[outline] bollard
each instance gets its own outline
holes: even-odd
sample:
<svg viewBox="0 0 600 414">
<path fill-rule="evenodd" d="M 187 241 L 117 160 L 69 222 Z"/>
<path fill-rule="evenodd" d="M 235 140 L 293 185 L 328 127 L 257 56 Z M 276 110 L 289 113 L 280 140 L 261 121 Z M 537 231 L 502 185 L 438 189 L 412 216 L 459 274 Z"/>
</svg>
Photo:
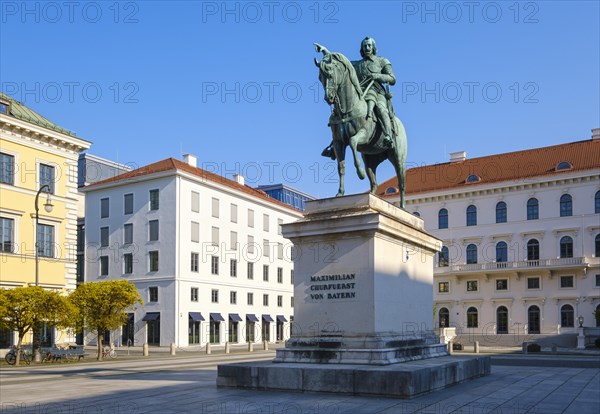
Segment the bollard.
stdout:
<svg viewBox="0 0 600 414">
<path fill-rule="evenodd" d="M 265 350 L 269 350 L 268 341 L 265 340 L 263 343 L 263 349 Z"/>
<path fill-rule="evenodd" d="M 228 354 L 230 353 L 230 344 L 231 343 L 227 342 L 225 344 L 225 353 Z"/>
<path fill-rule="evenodd" d="M 149 357 L 149 352 L 148 345 L 149 344 L 145 343 L 143 345 L 143 356 L 147 357 L 148 355 Z"/>
<path fill-rule="evenodd" d="M 253 342 L 248 342 L 248 352 L 253 352 Z"/>
<path fill-rule="evenodd" d="M 211 354 L 211 345 L 212 344 L 208 343 L 206 345 L 206 354 L 209 355 Z"/>
<path fill-rule="evenodd" d="M 176 346 L 174 342 L 173 341 L 170 345 L 170 354 L 171 356 L 175 356 L 176 354 Z"/>
<path fill-rule="evenodd" d="M 527 348 L 528 348 L 529 343 L 527 342 L 523 342 L 522 345 L 522 352 L 523 354 L 527 354 L 528 352 Z"/>
<path fill-rule="evenodd" d="M 451 355 L 453 354 L 453 342 L 451 341 L 449 341 L 447 345 L 448 349 L 448 353 Z"/>
<path fill-rule="evenodd" d="M 478 354 L 479 352 L 480 354 L 479 341 L 475 341 L 474 346 L 474 352 Z"/>
</svg>

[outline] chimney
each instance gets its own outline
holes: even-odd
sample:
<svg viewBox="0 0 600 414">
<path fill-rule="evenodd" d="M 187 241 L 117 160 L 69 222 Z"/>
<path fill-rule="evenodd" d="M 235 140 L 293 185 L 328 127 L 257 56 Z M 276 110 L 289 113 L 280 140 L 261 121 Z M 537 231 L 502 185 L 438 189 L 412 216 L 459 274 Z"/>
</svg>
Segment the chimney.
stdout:
<svg viewBox="0 0 600 414">
<path fill-rule="evenodd" d="M 457 152 L 451 152 L 450 155 L 450 162 L 454 163 L 455 162 L 461 162 L 466 160 L 466 151 L 459 151 Z"/>
<path fill-rule="evenodd" d="M 239 184 L 241 185 L 245 185 L 245 183 L 244 176 L 240 174 L 234 174 L 233 176 L 233 180 Z"/>
<path fill-rule="evenodd" d="M 183 161 L 193 167 L 197 167 L 197 158 L 195 155 L 189 154 L 184 154 L 183 157 Z"/>
<path fill-rule="evenodd" d="M 594 128 L 596 129 L 592 129 L 592 140 L 600 140 L 600 128 Z"/>
</svg>

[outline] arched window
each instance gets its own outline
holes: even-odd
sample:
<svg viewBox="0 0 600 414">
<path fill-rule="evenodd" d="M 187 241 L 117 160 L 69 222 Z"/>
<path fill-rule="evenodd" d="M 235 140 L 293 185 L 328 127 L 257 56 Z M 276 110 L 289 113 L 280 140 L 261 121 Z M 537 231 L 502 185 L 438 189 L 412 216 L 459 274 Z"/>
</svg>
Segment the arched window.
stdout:
<svg viewBox="0 0 600 414">
<path fill-rule="evenodd" d="M 574 327 L 574 310 L 572 306 L 568 304 L 561 306 L 561 327 Z"/>
<path fill-rule="evenodd" d="M 496 322 L 497 334 L 508 334 L 508 310 L 505 306 L 501 306 L 497 308 Z"/>
<path fill-rule="evenodd" d="M 569 162 L 565 161 L 563 161 L 556 165 L 555 169 L 556 171 L 567 170 L 572 168 L 572 166 Z"/>
<path fill-rule="evenodd" d="M 478 312 L 477 308 L 473 307 L 469 307 L 467 311 L 467 327 L 470 328 L 477 328 L 478 326 Z"/>
<path fill-rule="evenodd" d="M 420 217 L 420 213 L 416 211 L 412 213 L 414 214 L 413 215 L 417 217 Z"/>
<path fill-rule="evenodd" d="M 385 194 L 393 194 L 397 192 L 398 192 L 397 188 L 393 187 L 389 187 L 385 190 Z"/>
<path fill-rule="evenodd" d="M 596 327 L 600 327 L 600 303 L 596 308 L 595 315 L 596 315 L 595 319 L 596 323 Z"/>
<path fill-rule="evenodd" d="M 508 254 L 507 243 L 503 241 L 501 241 L 496 244 L 496 262 L 499 263 L 503 263 L 508 261 Z"/>
<path fill-rule="evenodd" d="M 438 228 L 441 229 L 447 229 L 448 227 L 448 210 L 444 208 L 443 208 L 439 210 L 438 215 Z"/>
<path fill-rule="evenodd" d="M 537 199 L 535 198 L 530 198 L 527 202 L 527 220 L 535 220 L 539 219 L 539 204 Z"/>
<path fill-rule="evenodd" d="M 439 327 L 442 328 L 449 327 L 449 311 L 447 308 L 443 307 L 439 310 Z"/>
<path fill-rule="evenodd" d="M 596 258 L 600 257 L 600 234 L 597 234 L 595 238 L 595 256 Z"/>
<path fill-rule="evenodd" d="M 597 191 L 595 195 L 595 214 L 600 214 L 600 191 Z"/>
<path fill-rule="evenodd" d="M 573 239 L 569 236 L 563 236 L 560 240 L 560 257 L 563 258 L 572 258 L 573 256 Z"/>
<path fill-rule="evenodd" d="M 439 252 L 438 257 L 438 266 L 441 267 L 445 267 L 449 265 L 449 250 L 447 246 L 443 246 L 441 251 Z"/>
<path fill-rule="evenodd" d="M 571 195 L 567 194 L 563 194 L 560 199 L 560 217 L 563 217 L 572 216 L 572 199 Z"/>
<path fill-rule="evenodd" d="M 469 175 L 465 181 L 467 183 L 475 183 L 481 181 L 481 178 L 477 175 Z"/>
<path fill-rule="evenodd" d="M 476 206 L 472 205 L 471 205 L 467 207 L 466 214 L 466 225 L 469 226 L 476 226 L 477 224 L 477 210 Z"/>
<path fill-rule="evenodd" d="M 529 307 L 528 312 L 528 334 L 540 334 L 540 310 L 538 306 L 534 305 Z"/>
<path fill-rule="evenodd" d="M 532 239 L 527 242 L 527 260 L 530 261 L 535 261 L 539 260 L 539 244 L 538 240 L 534 239 Z"/>
<path fill-rule="evenodd" d="M 473 264 L 477 263 L 478 258 L 477 257 L 477 246 L 474 244 L 469 244 L 466 249 L 466 263 L 469 264 Z"/>
<path fill-rule="evenodd" d="M 507 206 L 505 202 L 501 201 L 496 204 L 496 223 L 506 223 L 507 221 Z"/>
</svg>

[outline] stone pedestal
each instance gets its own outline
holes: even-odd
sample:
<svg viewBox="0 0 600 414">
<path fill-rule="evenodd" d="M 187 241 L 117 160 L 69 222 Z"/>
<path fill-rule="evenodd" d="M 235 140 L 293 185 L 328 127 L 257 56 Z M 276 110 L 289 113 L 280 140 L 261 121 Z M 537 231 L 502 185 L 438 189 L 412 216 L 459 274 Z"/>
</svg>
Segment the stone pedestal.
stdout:
<svg viewBox="0 0 600 414">
<path fill-rule="evenodd" d="M 425 233 L 423 220 L 369 193 L 350 196 L 307 202 L 304 218 L 283 226 L 283 234 L 294 243 L 295 284 L 294 289 L 295 305 L 291 339 L 286 342 L 285 348 L 276 350 L 275 364 L 237 364 L 219 367 L 217 385 L 266 389 L 313 390 L 328 392 L 365 393 L 362 376 L 372 378 L 375 385 L 390 381 L 385 387 L 376 387 L 379 394 L 409 397 L 470 378 L 489 374 L 489 357 L 466 357 L 455 359 L 449 357 L 446 347 L 433 332 L 433 267 L 435 255 L 441 248 L 441 241 Z M 296 381 L 283 372 L 295 372 L 300 380 Z M 425 376 L 439 379 L 428 385 Z"/>
</svg>

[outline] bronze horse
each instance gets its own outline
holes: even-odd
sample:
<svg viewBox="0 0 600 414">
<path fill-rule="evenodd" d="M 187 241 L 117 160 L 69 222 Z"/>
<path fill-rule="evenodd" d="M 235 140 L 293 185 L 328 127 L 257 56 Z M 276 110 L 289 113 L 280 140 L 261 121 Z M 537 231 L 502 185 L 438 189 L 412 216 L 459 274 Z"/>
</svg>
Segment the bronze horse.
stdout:
<svg viewBox="0 0 600 414">
<path fill-rule="evenodd" d="M 319 79 L 324 87 L 326 103 L 333 105 L 333 112 L 329 120 L 333 138 L 333 147 L 338 166 L 339 184 L 338 196 L 344 195 L 345 156 L 346 147 L 350 146 L 358 176 L 361 180 L 368 176 L 370 183 L 370 190 L 373 195 L 377 192 L 376 170 L 377 166 L 386 159 L 390 160 L 395 169 L 397 175 L 400 197 L 400 207 L 405 208 L 405 164 L 407 149 L 407 141 L 404 126 L 398 118 L 394 116 L 395 126 L 395 133 L 393 137 L 393 143 L 390 148 L 383 147 L 380 138 L 382 131 L 372 117 L 367 119 L 367 105 L 354 68 L 351 63 L 343 54 L 330 52 L 321 45 L 315 44 L 317 52 L 322 52 L 324 57 L 320 62 L 315 59 L 315 63 L 319 69 Z M 357 153 L 360 152 L 366 168 L 366 174 Z"/>
</svg>

